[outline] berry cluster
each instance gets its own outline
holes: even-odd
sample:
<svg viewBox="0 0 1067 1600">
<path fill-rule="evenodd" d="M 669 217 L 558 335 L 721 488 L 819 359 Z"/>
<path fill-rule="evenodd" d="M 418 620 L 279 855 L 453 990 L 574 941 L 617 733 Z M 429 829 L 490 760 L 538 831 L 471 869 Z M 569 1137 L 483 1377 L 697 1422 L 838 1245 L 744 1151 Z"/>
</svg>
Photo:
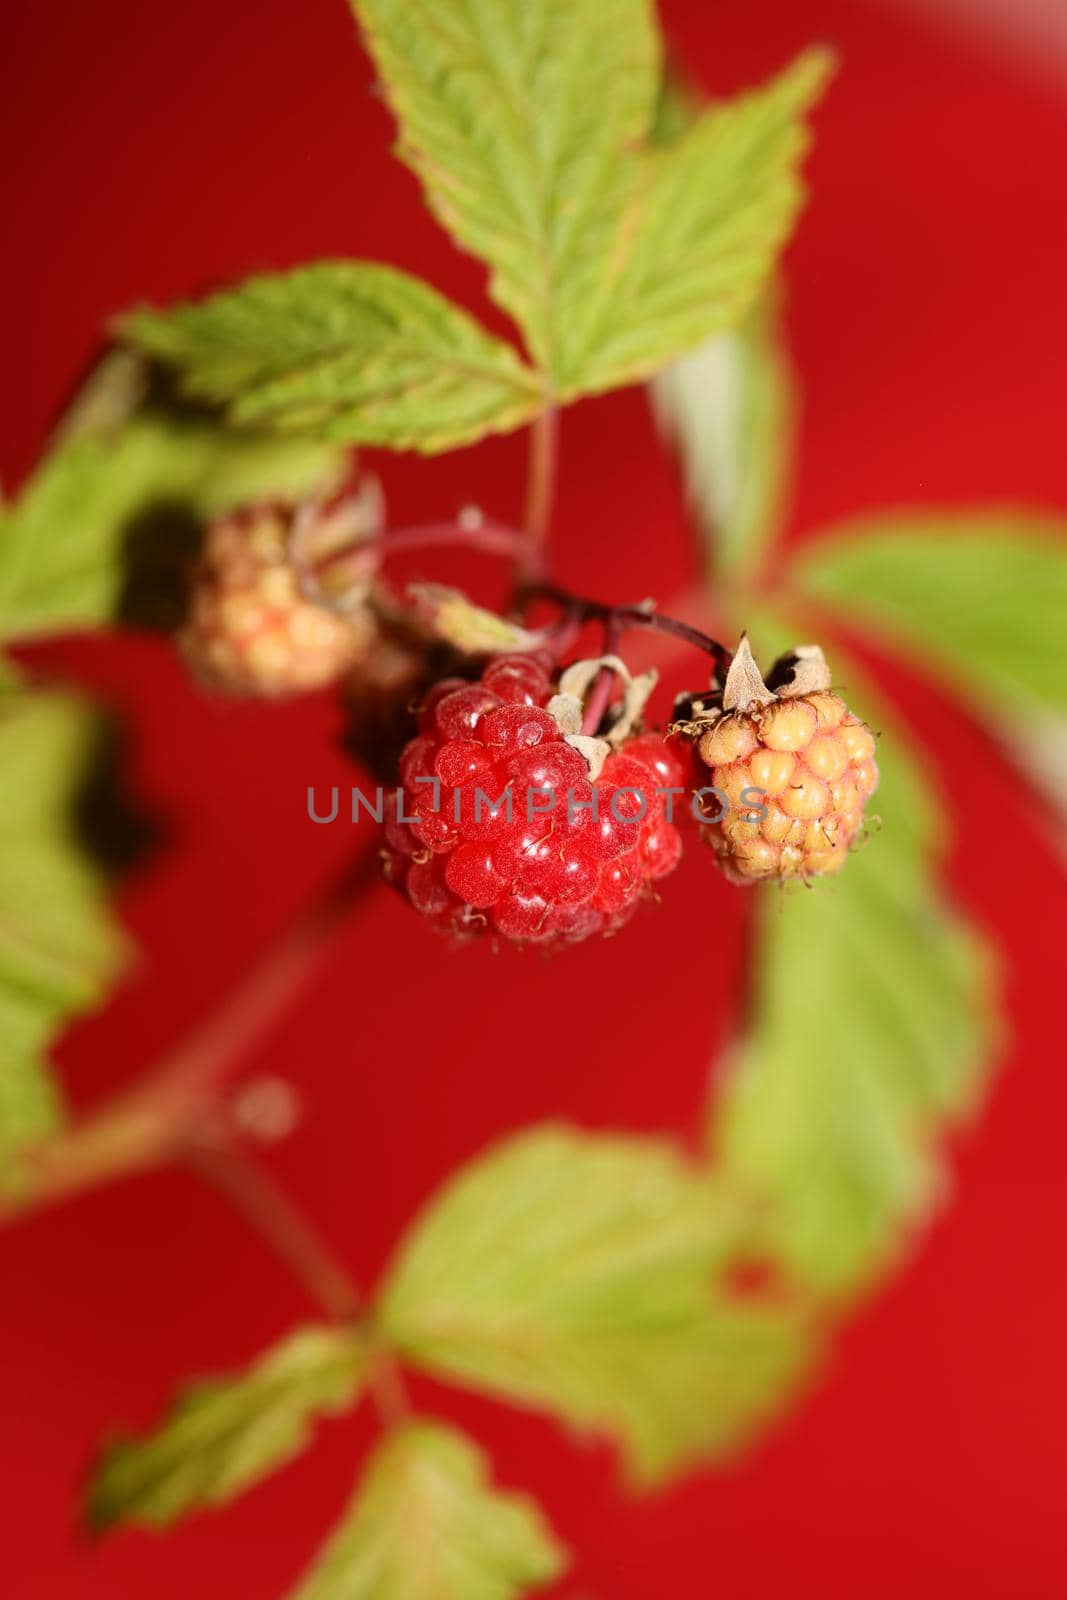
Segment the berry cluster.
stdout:
<svg viewBox="0 0 1067 1600">
<path fill-rule="evenodd" d="M 435 686 L 422 709 L 418 734 L 405 748 L 400 765 L 402 803 L 386 823 L 385 868 L 415 907 L 441 929 L 458 934 L 492 933 L 518 943 L 559 944 L 614 931 L 627 923 L 652 883 L 672 871 L 681 856 L 681 836 L 669 817 L 666 790 L 683 788 L 686 771 L 677 753 L 657 735 L 635 735 L 610 754 L 593 780 L 586 757 L 566 737 L 546 707 L 553 694 L 551 659 L 534 654 L 496 657 L 476 682 L 447 678 Z"/>
<path fill-rule="evenodd" d="M 724 875 L 737 884 L 838 873 L 862 830 L 864 809 L 878 782 L 872 734 L 832 690 L 829 670 L 818 646 L 799 646 L 773 665 L 765 682 L 744 636 L 733 656 L 695 630 L 643 607 L 613 608 L 571 597 L 568 609 L 605 623 L 605 644 L 624 625 L 658 625 L 709 652 L 716 663 L 709 691 L 681 697 L 667 738 L 635 732 L 654 674 L 635 680 L 615 654 L 573 663 L 562 671 L 549 652 L 512 653 L 491 659 L 478 680 L 444 676 L 423 700 L 418 731 L 399 755 L 400 785 L 386 823 L 386 873 L 433 924 L 454 935 L 490 934 L 521 944 L 574 942 L 623 927 L 656 880 L 674 870 L 683 846 L 673 815 L 694 813 Z M 378 501 L 347 494 L 290 508 L 259 504 L 210 526 L 181 644 L 199 676 L 214 687 L 249 695 L 280 695 L 343 680 L 352 723 L 351 748 L 386 771 L 396 759 L 404 706 L 445 662 L 469 652 L 471 623 L 498 622 L 459 597 L 460 638 L 455 591 L 444 591 L 452 610 L 433 624 L 392 600 L 379 574 Z M 710 771 L 711 785 L 694 778 L 696 757 Z M 607 700 L 620 681 L 625 691 L 618 705 Z"/>
<path fill-rule="evenodd" d="M 293 512 L 288 508 L 263 503 L 215 521 L 208 530 L 192 590 L 188 617 L 178 642 L 196 676 L 209 687 L 234 694 L 269 697 L 316 689 L 332 683 L 364 656 L 375 635 L 375 622 L 369 610 L 355 606 L 342 616 L 304 596 L 287 552 Z"/>
</svg>

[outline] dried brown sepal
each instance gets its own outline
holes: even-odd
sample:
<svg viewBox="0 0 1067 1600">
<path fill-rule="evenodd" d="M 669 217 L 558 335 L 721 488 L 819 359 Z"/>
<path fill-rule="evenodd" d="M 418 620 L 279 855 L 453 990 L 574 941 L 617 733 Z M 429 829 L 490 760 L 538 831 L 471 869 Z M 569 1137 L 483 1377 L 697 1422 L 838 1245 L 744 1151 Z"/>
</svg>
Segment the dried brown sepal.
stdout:
<svg viewBox="0 0 1067 1600">
<path fill-rule="evenodd" d="M 728 671 L 723 693 L 723 712 L 737 710 L 748 712 L 753 711 L 758 707 L 770 704 L 775 698 L 774 693 L 768 689 L 754 659 L 747 634 L 743 634 Z"/>
</svg>

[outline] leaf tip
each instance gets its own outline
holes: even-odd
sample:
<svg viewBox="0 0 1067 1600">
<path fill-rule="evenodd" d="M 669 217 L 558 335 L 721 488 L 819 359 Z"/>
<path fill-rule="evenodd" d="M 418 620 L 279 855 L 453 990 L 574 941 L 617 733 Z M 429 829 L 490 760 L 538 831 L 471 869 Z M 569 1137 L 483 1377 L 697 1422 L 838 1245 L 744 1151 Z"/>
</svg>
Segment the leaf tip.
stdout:
<svg viewBox="0 0 1067 1600">
<path fill-rule="evenodd" d="M 838 48 L 826 42 L 820 42 L 804 49 L 787 70 L 787 75 L 796 98 L 799 109 L 808 110 L 822 97 L 838 70 L 841 57 Z"/>
</svg>

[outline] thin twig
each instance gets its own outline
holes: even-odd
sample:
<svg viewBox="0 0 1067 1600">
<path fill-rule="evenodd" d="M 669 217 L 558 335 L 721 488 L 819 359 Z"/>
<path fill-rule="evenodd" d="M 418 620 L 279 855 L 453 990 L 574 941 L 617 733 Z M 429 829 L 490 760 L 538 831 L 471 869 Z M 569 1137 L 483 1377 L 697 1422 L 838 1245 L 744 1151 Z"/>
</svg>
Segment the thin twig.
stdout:
<svg viewBox="0 0 1067 1600">
<path fill-rule="evenodd" d="M 389 1347 L 381 1341 L 362 1304 L 362 1298 L 356 1284 L 299 1206 L 263 1165 L 226 1135 L 217 1138 L 207 1134 L 189 1139 L 180 1153 L 186 1166 L 218 1192 L 264 1240 L 304 1287 L 317 1305 L 332 1320 L 364 1327 L 369 1339 L 368 1388 L 384 1427 L 393 1428 L 409 1420 L 412 1410 L 398 1361 Z"/>
<path fill-rule="evenodd" d="M 329 1318 L 351 1322 L 360 1316 L 360 1296 L 353 1282 L 309 1221 L 263 1165 L 237 1144 L 224 1138 L 191 1137 L 179 1151 L 184 1164 L 218 1191 L 274 1249 Z"/>
<path fill-rule="evenodd" d="M 526 535 L 521 531 L 486 517 L 475 508 L 469 508 L 454 520 L 413 526 L 392 531 L 384 536 L 377 547 L 383 558 L 403 553 L 437 547 L 458 547 L 513 559 L 520 555 L 526 543 Z"/>
<path fill-rule="evenodd" d="M 602 720 L 610 705 L 618 674 L 613 667 L 606 665 L 600 668 L 590 690 L 583 717 L 581 730 L 584 735 L 595 736 Z M 605 621 L 603 650 L 605 654 L 612 655 L 617 654 L 622 628 L 616 616 Z"/>
<path fill-rule="evenodd" d="M 575 595 L 555 585 L 538 582 L 525 586 L 524 598 L 547 598 L 571 612 L 577 611 L 586 619 L 617 623 L 620 628 L 638 627 L 651 629 L 673 636 L 711 656 L 723 681 L 732 659 L 731 651 L 709 635 L 684 622 L 656 611 L 651 605 L 617 606 Z"/>
<path fill-rule="evenodd" d="M 25 1180 L 17 1197 L 0 1203 L 0 1223 L 73 1196 L 106 1181 L 165 1164 L 218 1102 L 224 1083 L 292 1005 L 317 970 L 329 941 L 345 918 L 359 889 L 378 871 L 374 853 L 343 874 L 290 925 L 247 977 L 239 983 L 212 1015 L 130 1089 L 120 1093 L 82 1121 L 26 1155 Z"/>
<path fill-rule="evenodd" d="M 522 569 L 524 577 L 531 578 L 543 568 L 544 545 L 547 541 L 555 498 L 558 469 L 559 417 L 557 407 L 549 402 L 531 425 L 526 496 L 523 522 L 527 538 L 526 557 Z"/>
<path fill-rule="evenodd" d="M 304 561 L 296 566 L 297 580 L 303 597 L 342 616 L 349 615 L 354 605 L 365 602 L 368 581 L 379 564 L 393 556 L 437 548 L 462 548 L 504 558 L 522 567 L 529 543 L 526 533 L 486 517 L 477 507 L 468 507 L 453 520 L 414 525 L 385 532 L 370 539 L 362 539 L 332 552 L 317 566 Z"/>
</svg>

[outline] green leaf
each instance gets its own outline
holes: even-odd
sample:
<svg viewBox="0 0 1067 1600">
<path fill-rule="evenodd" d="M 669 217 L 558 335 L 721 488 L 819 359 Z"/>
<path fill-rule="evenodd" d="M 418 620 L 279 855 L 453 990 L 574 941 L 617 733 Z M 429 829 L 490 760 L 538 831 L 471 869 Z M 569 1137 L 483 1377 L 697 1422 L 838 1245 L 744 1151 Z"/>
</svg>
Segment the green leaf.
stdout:
<svg viewBox="0 0 1067 1600">
<path fill-rule="evenodd" d="M 649 140 L 654 145 L 668 145 L 690 129 L 708 103 L 707 97 L 675 62 L 669 61 L 662 76 L 649 132 Z"/>
<path fill-rule="evenodd" d="M 804 198 L 797 170 L 809 140 L 803 117 L 822 91 L 831 62 L 822 50 L 810 50 L 763 89 L 711 107 L 678 140 L 636 154 L 631 191 L 614 232 L 588 260 L 567 304 L 567 344 L 556 366 L 557 388 L 563 399 L 643 380 L 674 358 L 742 319 L 764 287 Z"/>
<path fill-rule="evenodd" d="M 162 1528 L 196 1508 L 226 1502 L 300 1453 L 307 1446 L 315 1418 L 342 1412 L 354 1405 L 362 1386 L 367 1360 L 366 1342 L 350 1331 L 310 1325 L 297 1331 L 269 1351 L 241 1376 L 199 1384 L 182 1395 L 160 1430 L 143 1441 L 121 1441 L 108 1448 L 91 1484 L 87 1506 L 89 1522 L 97 1530 L 121 1521 Z"/>
<path fill-rule="evenodd" d="M 337 447 L 237 433 L 203 418 L 146 410 L 115 430 L 74 430 L 46 455 L 14 507 L 0 521 L 0 640 L 106 625 L 114 621 L 127 578 L 127 542 L 133 530 L 154 514 L 180 512 L 198 520 L 250 499 L 277 495 L 289 498 L 337 480 L 342 462 Z"/>
<path fill-rule="evenodd" d="M 631 164 L 623 157 L 648 134 L 660 84 L 659 39 L 651 0 L 480 0 L 443 5 L 437 0 L 354 0 L 354 6 L 401 130 L 397 153 L 420 176 L 433 213 L 459 243 L 490 265 L 490 294 L 516 320 L 539 367 L 557 373 L 574 309 L 600 273 L 632 183 Z"/>
<path fill-rule="evenodd" d="M 553 1581 L 565 1569 L 566 1557 L 536 1505 L 525 1496 L 504 1493 L 490 1486 L 487 1459 L 462 1433 L 440 1425 L 418 1421 L 396 1432 L 378 1446 L 348 1516 L 290 1600 L 511 1600 Z"/>
<path fill-rule="evenodd" d="M 142 310 L 125 317 L 121 330 L 146 353 L 178 368 L 189 394 L 229 404 L 232 421 L 344 440 L 433 453 L 520 425 L 541 409 L 540 385 L 509 345 L 489 335 L 474 319 L 415 277 L 371 262 L 323 262 L 287 273 L 259 276 L 197 304 L 178 305 L 165 312 Z"/>
<path fill-rule="evenodd" d="M 741 316 L 764 282 L 801 202 L 795 171 L 806 141 L 799 120 L 820 90 L 828 64 L 824 52 L 809 52 L 766 90 L 708 110 L 692 129 L 665 147 L 657 144 L 680 119 L 677 97 L 662 88 L 658 31 L 649 0 L 480 0 L 444 8 L 430 0 L 353 0 L 400 129 L 398 153 L 420 177 L 433 212 L 458 242 L 490 265 L 490 293 L 521 327 L 531 354 L 562 400 L 636 381 Z"/>
<path fill-rule="evenodd" d="M 762 300 L 737 328 L 714 336 L 661 372 L 652 382 L 652 402 L 661 427 L 680 457 L 688 500 L 703 536 L 713 575 L 751 575 L 782 527 L 784 502 L 793 463 L 796 405 L 794 374 L 784 349 L 776 298 Z"/>
<path fill-rule="evenodd" d="M 860 519 L 828 533 L 800 555 L 793 567 L 795 582 L 806 594 L 847 608 L 850 619 L 876 628 L 914 654 L 938 667 L 987 714 L 991 708 L 1010 716 L 1019 711 L 1067 707 L 1067 521 L 1025 510 L 953 512 L 900 510 Z"/>
<path fill-rule="evenodd" d="M 900 731 L 890 727 L 883 709 L 863 711 L 859 669 L 836 652 L 835 674 L 849 685 L 849 703 L 884 733 L 877 750 L 882 782 L 869 808 L 882 820 L 837 877 L 795 894 L 760 893 L 753 1016 L 721 1078 L 711 1120 L 711 1150 L 725 1181 L 748 1193 L 761 1220 L 751 1244 L 769 1252 L 818 1292 L 844 1296 L 864 1289 L 896 1260 L 913 1228 L 924 1222 L 947 1188 L 944 1132 L 975 1111 L 988 1080 L 996 1037 L 991 950 L 975 926 L 939 894 L 935 877 L 945 828 L 939 804 Z"/>
<path fill-rule="evenodd" d="M 8 689 L 0 691 L 0 769 L 6 780 L 0 788 L 0 1187 L 17 1193 L 21 1180 L 19 1153 L 59 1125 L 60 1099 L 44 1056 L 50 1039 L 67 1018 L 97 1003 L 121 964 L 125 945 L 110 921 L 99 876 L 80 851 L 71 820 L 71 803 L 90 751 L 97 722 L 91 710 L 71 697 Z"/>
<path fill-rule="evenodd" d="M 417 615 L 436 637 L 467 654 L 510 651 L 529 651 L 539 644 L 538 636 L 492 611 L 474 605 L 462 591 L 433 583 L 414 583 L 407 586 L 407 592 Z"/>
<path fill-rule="evenodd" d="M 662 1478 L 697 1458 L 721 1455 L 735 1448 L 792 1392 L 810 1354 L 807 1331 L 787 1309 L 733 1296 L 716 1275 L 736 1243 L 737 1223 L 710 1181 L 664 1142 L 633 1137 L 593 1135 L 549 1124 L 493 1147 L 453 1179 L 415 1226 L 390 1274 L 381 1302 L 381 1320 L 389 1340 L 419 1366 L 513 1401 L 548 1410 L 579 1429 L 603 1431 L 619 1438 L 633 1479 L 646 1482 Z"/>
</svg>

